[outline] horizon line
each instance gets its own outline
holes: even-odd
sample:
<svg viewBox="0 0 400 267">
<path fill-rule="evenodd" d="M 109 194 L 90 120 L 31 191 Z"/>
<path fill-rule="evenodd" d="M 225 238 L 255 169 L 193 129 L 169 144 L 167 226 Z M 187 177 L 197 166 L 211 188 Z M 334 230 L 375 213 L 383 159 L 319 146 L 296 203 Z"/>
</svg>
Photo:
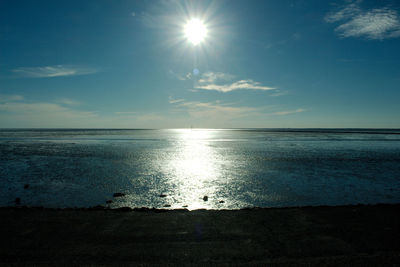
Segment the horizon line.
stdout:
<svg viewBox="0 0 400 267">
<path fill-rule="evenodd" d="M 4 127 L 0 127 L 0 130 L 176 130 L 180 129 L 205 130 L 256 130 L 270 129 L 272 130 L 285 129 L 303 130 L 322 129 L 327 129 L 350 130 L 400 130 L 400 127 L 396 128 L 384 127 L 238 127 L 224 128 L 202 127 L 189 127 L 185 128 L 181 127 L 171 128 L 102 128 L 90 127 L 86 128 L 80 127 Z"/>
</svg>

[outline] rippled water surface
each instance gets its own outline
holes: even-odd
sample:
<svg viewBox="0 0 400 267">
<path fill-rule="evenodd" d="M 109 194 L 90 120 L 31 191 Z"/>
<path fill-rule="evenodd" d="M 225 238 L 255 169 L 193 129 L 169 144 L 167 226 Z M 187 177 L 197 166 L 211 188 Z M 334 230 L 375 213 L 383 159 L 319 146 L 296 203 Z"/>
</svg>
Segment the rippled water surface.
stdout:
<svg viewBox="0 0 400 267">
<path fill-rule="evenodd" d="M 173 130 L 0 130 L 0 206 L 13 206 L 17 197 L 21 198 L 21 205 L 53 207 L 87 207 L 101 204 L 112 207 L 151 207 L 162 208 L 169 205 L 173 208 L 233 209 L 253 206 L 270 207 L 314 205 L 334 205 L 364 203 L 400 203 L 400 130 L 351 130 L 347 129 L 297 130 L 236 130 L 178 129 Z M 125 197 L 113 198 L 115 192 L 125 193 Z M 113 200 L 112 204 L 106 204 L 106 200 Z M 24 184 L 29 184 L 29 188 L 24 189 Z M 208 195 L 208 202 L 202 199 Z"/>
</svg>

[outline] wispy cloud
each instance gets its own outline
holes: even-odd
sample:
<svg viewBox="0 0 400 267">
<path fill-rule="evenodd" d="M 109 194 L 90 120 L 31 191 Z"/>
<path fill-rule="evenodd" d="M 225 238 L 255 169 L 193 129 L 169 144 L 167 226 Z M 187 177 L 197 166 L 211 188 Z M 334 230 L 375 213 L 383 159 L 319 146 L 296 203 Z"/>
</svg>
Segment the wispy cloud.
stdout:
<svg viewBox="0 0 400 267">
<path fill-rule="evenodd" d="M 260 108 L 248 107 L 244 106 L 238 107 L 231 104 L 224 104 L 219 101 L 209 102 L 191 101 L 187 101 L 183 99 L 179 99 L 179 101 L 170 101 L 171 104 L 175 105 L 176 108 L 185 110 L 189 113 L 191 117 L 196 118 L 203 118 L 222 119 L 220 118 L 229 119 L 238 118 L 258 114 Z"/>
<path fill-rule="evenodd" d="M 76 106 L 81 104 L 80 102 L 72 99 L 64 98 L 60 98 L 62 99 L 58 99 L 57 102 L 64 105 L 71 106 Z"/>
<path fill-rule="evenodd" d="M 277 88 L 262 85 L 261 83 L 254 81 L 250 79 L 243 80 L 233 81 L 234 77 L 233 75 L 217 72 L 208 72 L 204 73 L 195 86 L 196 89 L 211 90 L 222 92 L 228 92 L 238 90 L 273 90 Z"/>
<path fill-rule="evenodd" d="M 198 83 L 213 83 L 219 81 L 230 81 L 234 79 L 234 77 L 233 75 L 220 72 L 207 72 L 203 74 L 202 75 L 201 79 L 199 79 Z"/>
<path fill-rule="evenodd" d="M 78 110 L 69 108 L 56 103 L 42 102 L 11 101 L 9 102 L 0 103 L 0 123 L 1 127 L 57 127 L 61 128 L 70 127 L 87 127 L 93 120 L 98 118 L 98 116 L 95 112 Z"/>
<path fill-rule="evenodd" d="M 171 95 L 169 98 L 169 103 L 172 104 L 183 102 L 186 100 L 182 99 L 174 99 Z"/>
<path fill-rule="evenodd" d="M 340 8 L 340 9 L 325 16 L 325 21 L 329 23 L 340 23 L 340 25 L 336 27 L 335 31 L 342 37 L 363 37 L 368 39 L 379 40 L 400 37 L 400 20 L 396 11 L 387 7 L 377 8 L 369 10 L 363 10 L 359 5 L 361 1 L 354 1 Z"/>
<path fill-rule="evenodd" d="M 169 73 L 176 78 L 181 81 L 189 80 L 192 78 L 192 74 L 193 73 L 189 72 L 185 74 L 181 74 L 176 72 L 171 69 L 170 68 Z"/>
<path fill-rule="evenodd" d="M 231 105 L 227 104 L 223 105 L 218 102 L 202 102 L 194 101 L 190 102 L 184 102 L 179 105 L 189 109 L 191 113 L 198 116 L 207 115 L 207 114 L 217 112 L 221 114 L 230 115 L 237 117 L 240 116 L 248 116 L 249 111 L 250 112 L 254 112 L 258 110 L 257 108 L 247 107 L 235 107 Z"/>
<path fill-rule="evenodd" d="M 70 109 L 54 103 L 40 102 L 31 103 L 23 102 L 9 102 L 0 104 L 0 110 L 11 113 L 23 114 L 27 116 L 39 115 L 47 117 L 61 115 L 65 118 L 69 118 L 77 115 L 94 116 L 96 115 L 92 112 L 74 111 Z"/>
<path fill-rule="evenodd" d="M 289 93 L 286 91 L 278 91 L 270 95 L 271 96 L 276 97 L 286 95 Z"/>
<path fill-rule="evenodd" d="M 325 17 L 325 21 L 331 23 L 332 23 L 347 19 L 350 19 L 359 14 L 362 12 L 358 4 L 359 0 L 358 2 L 351 2 L 348 4 L 344 6 L 340 7 L 340 9 L 335 12 L 328 13 Z"/>
<path fill-rule="evenodd" d="M 193 123 L 197 126 L 216 127 L 218 128 L 223 127 L 252 127 L 262 125 L 278 120 L 280 116 L 304 112 L 306 111 L 306 109 L 300 108 L 292 110 L 279 110 L 277 106 L 260 106 L 256 107 L 244 106 L 240 106 L 236 103 L 224 103 L 220 101 L 203 102 L 199 101 L 188 101 L 184 100 L 176 103 L 170 103 L 174 106 L 175 114 L 188 115 L 190 124 Z"/>
<path fill-rule="evenodd" d="M 36 127 L 53 128 L 152 128 L 182 127 L 187 126 L 186 121 L 179 115 L 172 118 L 168 114 L 164 113 L 125 111 L 110 113 L 104 113 L 96 111 L 85 110 L 83 105 L 76 106 L 73 102 L 67 101 L 60 101 L 60 99 L 53 101 L 37 101 L 18 95 L 2 95 L 0 97 L 0 127 L 13 128 L 23 127 L 24 128 Z"/>
<path fill-rule="evenodd" d="M 275 115 L 287 115 L 296 113 L 300 113 L 306 111 L 305 109 L 299 108 L 299 109 L 288 111 L 280 111 L 272 113 Z"/>
<path fill-rule="evenodd" d="M 57 77 L 68 76 L 85 75 L 92 74 L 98 72 L 98 70 L 91 68 L 86 68 L 84 67 L 72 66 L 56 65 L 54 66 L 32 67 L 23 67 L 12 70 L 13 72 L 18 74 L 23 77 L 38 78 L 44 78 Z"/>
<path fill-rule="evenodd" d="M 256 82 L 252 80 L 239 80 L 241 81 L 234 82 L 234 83 L 221 85 L 213 84 L 200 85 L 196 86 L 196 89 L 213 90 L 223 92 L 228 92 L 236 90 L 246 89 L 255 90 L 273 90 L 276 88 L 261 85 L 259 82 Z"/>
<path fill-rule="evenodd" d="M 8 102 L 19 101 L 23 100 L 24 98 L 23 96 L 17 95 L 1 95 L 0 93 L 0 103 Z"/>
<path fill-rule="evenodd" d="M 63 104 L 58 101 L 54 102 L 49 102 L 43 101 L 37 102 L 18 95 L 0 95 L 0 127 L 85 127 L 85 125 L 98 117 L 97 112 L 88 111 L 84 111 L 72 108 Z"/>
<path fill-rule="evenodd" d="M 138 114 L 138 112 L 130 111 L 124 111 L 120 112 L 114 112 L 114 114 L 119 115 L 134 115 Z"/>
</svg>

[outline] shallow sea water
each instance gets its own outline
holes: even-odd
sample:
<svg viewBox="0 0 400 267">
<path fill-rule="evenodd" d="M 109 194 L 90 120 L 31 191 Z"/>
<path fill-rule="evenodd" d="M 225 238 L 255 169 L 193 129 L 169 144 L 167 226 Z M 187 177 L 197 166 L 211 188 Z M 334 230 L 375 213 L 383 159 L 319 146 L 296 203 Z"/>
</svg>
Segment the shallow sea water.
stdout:
<svg viewBox="0 0 400 267">
<path fill-rule="evenodd" d="M 0 130 L 0 206 L 14 206 L 16 197 L 21 198 L 21 205 L 52 207 L 87 207 L 102 205 L 113 208 L 128 207 L 182 208 L 195 209 L 234 209 L 246 207 L 269 207 L 389 203 L 400 203 L 400 130 L 348 129 L 220 129 L 126 130 L 31 130 Z M 125 197 L 113 198 L 115 192 L 125 193 Z M 106 200 L 113 200 L 112 204 L 106 204 Z M 29 188 L 24 189 L 24 184 L 29 184 Z M 208 202 L 202 199 L 208 195 Z M 160 193 L 168 196 L 160 198 Z"/>
</svg>

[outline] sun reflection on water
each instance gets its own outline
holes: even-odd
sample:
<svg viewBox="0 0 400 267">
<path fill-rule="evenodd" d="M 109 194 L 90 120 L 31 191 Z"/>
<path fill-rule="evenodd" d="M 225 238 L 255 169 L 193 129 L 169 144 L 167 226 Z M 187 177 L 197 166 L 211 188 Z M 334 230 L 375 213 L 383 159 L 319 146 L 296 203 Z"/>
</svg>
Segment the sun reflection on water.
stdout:
<svg viewBox="0 0 400 267">
<path fill-rule="evenodd" d="M 215 196 L 218 186 L 217 182 L 221 175 L 220 156 L 211 144 L 211 140 L 215 134 L 214 130 L 192 129 L 178 129 L 177 134 L 178 138 L 175 153 L 169 158 L 171 159 L 168 165 L 169 171 L 173 177 L 168 181 L 174 189 L 174 196 L 176 205 L 172 208 L 177 208 L 182 207 L 181 204 L 188 205 L 188 209 L 210 208 L 214 208 L 216 200 Z M 203 196 L 208 196 L 208 201 L 203 200 Z"/>
</svg>

